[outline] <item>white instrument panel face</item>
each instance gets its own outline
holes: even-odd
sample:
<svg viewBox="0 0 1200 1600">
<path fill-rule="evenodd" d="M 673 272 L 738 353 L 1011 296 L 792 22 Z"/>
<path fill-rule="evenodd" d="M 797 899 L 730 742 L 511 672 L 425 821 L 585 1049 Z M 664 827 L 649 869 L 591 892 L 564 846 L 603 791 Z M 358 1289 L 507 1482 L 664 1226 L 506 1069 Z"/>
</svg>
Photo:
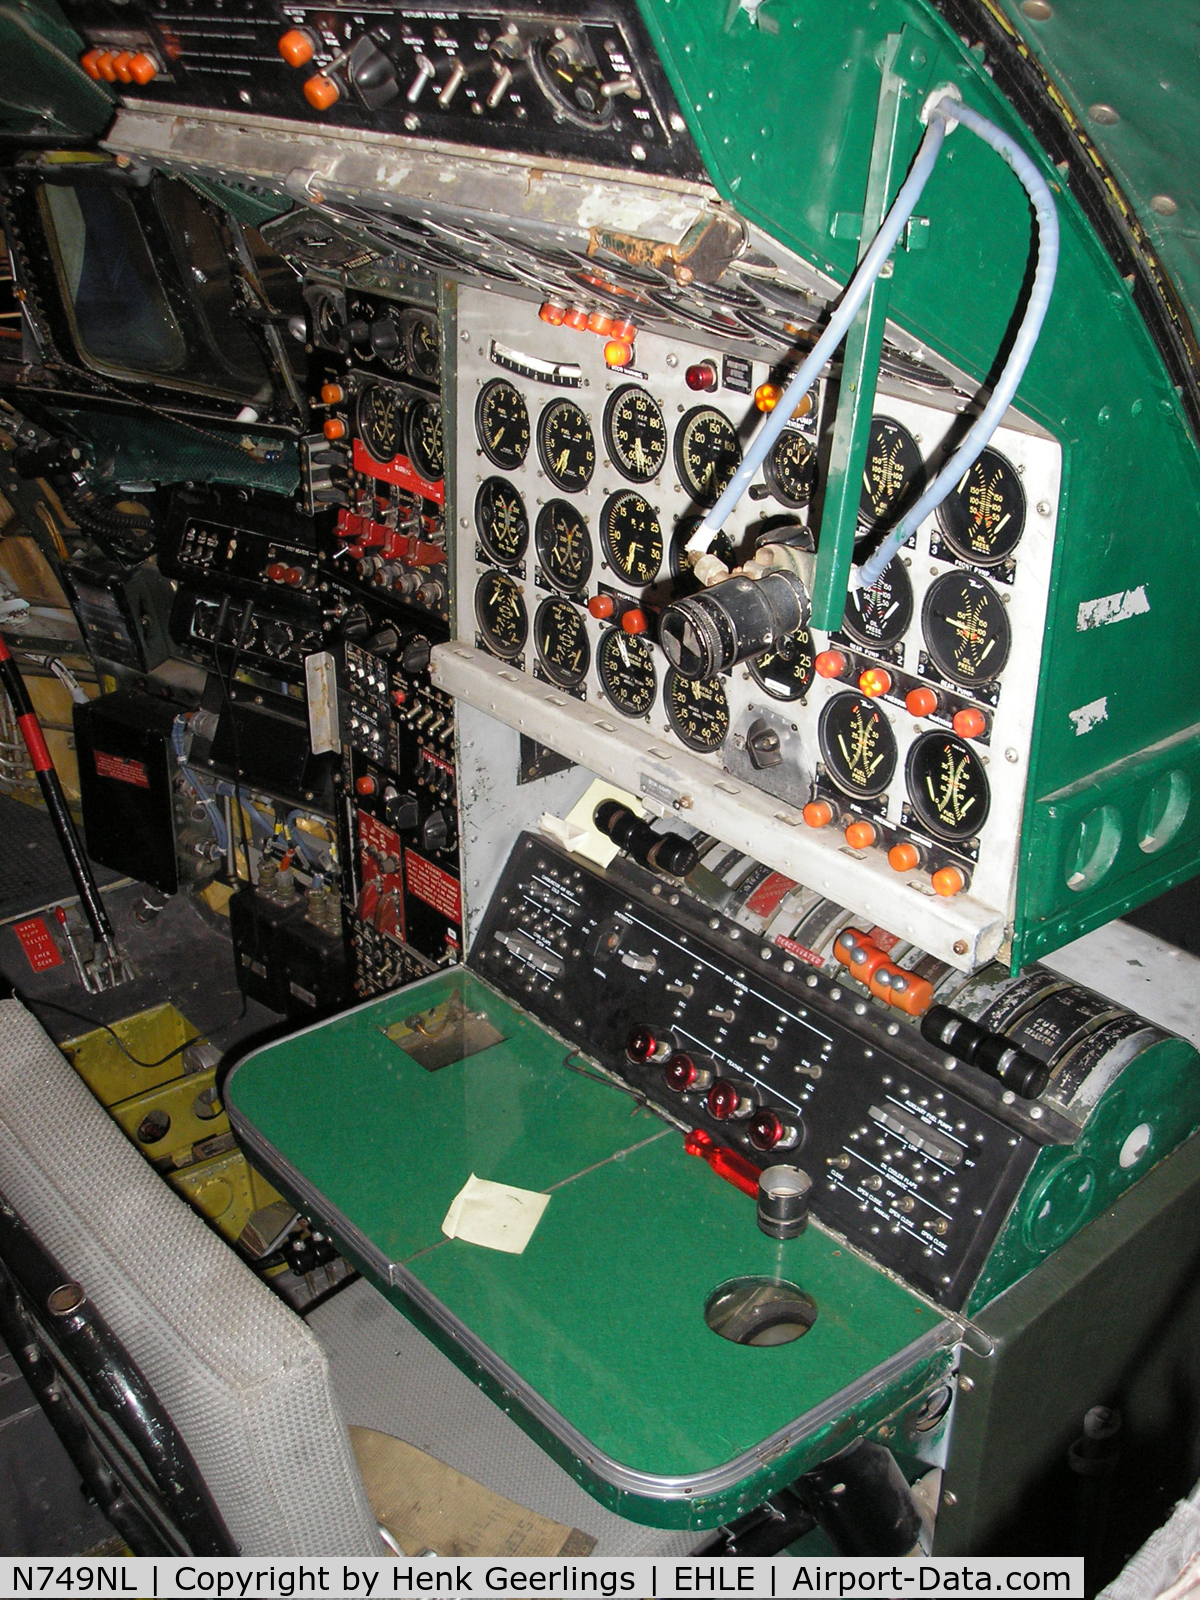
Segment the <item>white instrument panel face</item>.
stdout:
<svg viewBox="0 0 1200 1600">
<path fill-rule="evenodd" d="M 455 553 L 458 639 L 504 664 L 506 682 L 524 675 L 554 689 L 554 705 L 579 708 L 578 728 L 603 727 L 606 772 L 614 738 L 629 732 L 629 789 L 656 795 L 641 758 L 652 735 L 656 756 L 687 751 L 726 796 L 732 779 L 775 797 L 792 837 L 807 804 L 805 828 L 833 867 L 836 898 L 868 915 L 882 868 L 911 894 L 910 931 L 929 912 L 928 949 L 936 948 L 938 888 L 951 868 L 990 929 L 1011 919 L 1060 481 L 1060 446 L 1040 434 L 1004 428 L 939 514 L 926 520 L 874 590 L 849 607 L 842 630 L 803 631 L 770 656 L 699 685 L 677 677 L 655 640 L 658 610 L 697 587 L 681 556 L 688 537 L 761 421 L 753 390 L 775 375 L 766 366 L 659 333 L 639 332 L 630 370 L 617 373 L 604 364 L 604 336 L 540 322 L 536 306 L 487 291 L 463 288 L 459 297 Z M 891 521 L 966 426 L 954 402 L 891 397 L 881 388 L 875 403 L 861 515 Z M 726 524 L 719 552 L 731 566 L 750 557 L 760 537 L 806 526 L 824 465 L 820 433 L 832 424 L 816 410 L 785 433 Z M 541 692 L 530 695 L 528 734 L 554 745 L 553 726 L 539 727 Z M 1000 935 L 993 931 L 970 963 L 995 955 Z"/>
</svg>

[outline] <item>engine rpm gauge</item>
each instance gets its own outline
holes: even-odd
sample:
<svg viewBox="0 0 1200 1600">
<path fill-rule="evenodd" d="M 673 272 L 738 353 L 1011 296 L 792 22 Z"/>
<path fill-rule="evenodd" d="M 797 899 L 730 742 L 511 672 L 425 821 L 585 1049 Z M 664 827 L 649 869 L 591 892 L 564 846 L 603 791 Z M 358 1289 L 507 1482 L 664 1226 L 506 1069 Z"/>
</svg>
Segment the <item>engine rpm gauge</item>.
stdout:
<svg viewBox="0 0 1200 1600">
<path fill-rule="evenodd" d="M 502 478 L 493 476 L 484 481 L 476 497 L 475 508 L 476 527 L 481 546 L 490 560 L 500 565 L 512 565 L 524 555 L 529 539 L 528 517 L 521 496 L 514 487 Z"/>
<path fill-rule="evenodd" d="M 763 463 L 764 481 L 774 498 L 789 508 L 800 508 L 808 504 L 816 487 L 817 473 L 817 457 L 815 447 L 803 434 L 793 429 L 786 429 L 778 438 Z"/>
<path fill-rule="evenodd" d="M 590 423 L 581 408 L 570 399 L 560 399 L 550 403 L 541 413 L 537 427 L 537 438 L 539 453 L 545 473 L 558 487 L 570 492 L 581 491 L 590 482 L 595 466 L 595 445 Z"/>
<path fill-rule="evenodd" d="M 514 385 L 504 379 L 495 379 L 482 389 L 477 400 L 475 418 L 477 435 L 485 454 L 496 466 L 511 470 L 520 466 L 526 458 L 530 441 L 530 425 L 528 412 L 524 399 Z"/>
<path fill-rule="evenodd" d="M 839 693 L 829 700 L 821 716 L 819 727 L 819 740 L 829 775 L 838 788 L 851 797 L 875 797 L 886 788 L 895 771 L 897 756 L 895 737 L 885 714 L 875 701 L 853 693 Z"/>
<path fill-rule="evenodd" d="M 724 686 L 719 677 L 704 680 L 685 678 L 671 666 L 664 677 L 664 704 L 671 727 L 683 743 L 693 750 L 701 752 L 713 752 L 720 748 L 729 732 L 730 716 Z"/>
<path fill-rule="evenodd" d="M 937 509 L 937 520 L 947 543 L 964 560 L 985 567 L 998 565 L 1010 556 L 1020 540 L 1024 528 L 1026 505 L 1024 490 L 1016 470 L 1001 454 L 989 448 L 983 452 Z"/>
<path fill-rule="evenodd" d="M 654 705 L 657 683 L 657 677 L 652 650 L 644 639 L 635 635 L 628 635 L 618 627 L 605 629 L 597 653 L 597 669 L 602 687 L 607 697 L 616 709 L 626 716 L 643 718 L 649 715 Z"/>
<path fill-rule="evenodd" d="M 984 579 L 958 570 L 945 573 L 931 585 L 923 605 L 922 624 L 928 653 L 937 669 L 953 682 L 969 687 L 992 681 L 1006 665 L 1011 645 L 1011 631 L 1006 609 L 997 591 Z"/>
<path fill-rule="evenodd" d="M 528 618 L 520 590 L 509 576 L 490 569 L 482 575 L 476 587 L 474 599 L 475 614 L 483 639 L 491 650 L 505 658 L 516 657 L 524 647 L 528 633 Z"/>
<path fill-rule="evenodd" d="M 605 445 L 612 462 L 625 477 L 636 483 L 647 483 L 659 474 L 666 458 L 667 440 L 666 422 L 657 402 L 644 388 L 631 384 L 620 387 L 612 396 L 605 410 L 603 424 Z"/>
<path fill-rule="evenodd" d="M 445 469 L 442 413 L 440 403 L 432 400 L 417 400 L 409 408 L 405 428 L 406 449 L 413 466 L 419 475 L 431 483 L 442 479 Z"/>
<path fill-rule="evenodd" d="M 873 586 L 850 591 L 843 618 L 843 629 L 855 641 L 869 648 L 890 648 L 900 640 L 911 622 L 913 610 L 913 593 L 907 570 L 901 557 L 897 555 L 890 561 Z"/>
<path fill-rule="evenodd" d="M 749 661 L 748 666 L 753 679 L 773 698 L 793 702 L 806 694 L 814 679 L 816 650 L 807 628 L 801 628 L 780 638 L 774 648 Z"/>
<path fill-rule="evenodd" d="M 953 843 L 961 843 L 978 835 L 986 820 L 990 805 L 990 789 L 982 762 L 966 743 L 949 734 L 930 732 L 921 736 L 911 747 L 907 763 L 906 776 L 909 799 L 922 825 L 937 838 Z"/>
<path fill-rule="evenodd" d="M 697 504 L 712 505 L 728 484 L 741 461 L 741 448 L 734 426 L 723 413 L 711 406 L 695 407 L 685 414 L 677 427 L 674 443 L 675 464 L 684 490 Z"/>
<path fill-rule="evenodd" d="M 891 527 L 905 508 L 922 477 L 923 463 L 919 448 L 909 431 L 891 419 L 878 416 L 871 418 L 858 517 L 858 535 Z"/>
<path fill-rule="evenodd" d="M 600 531 L 605 554 L 613 570 L 628 583 L 639 586 L 649 585 L 657 578 L 663 559 L 663 536 L 657 513 L 643 497 L 635 491 L 627 490 L 613 495 L 606 501 L 601 514 Z"/>
<path fill-rule="evenodd" d="M 548 502 L 538 516 L 535 535 L 536 550 L 545 576 L 554 587 L 568 593 L 576 592 L 586 584 L 591 574 L 593 558 L 589 532 L 585 518 L 575 507 L 565 501 L 556 499 Z"/>
<path fill-rule="evenodd" d="M 369 456 L 380 464 L 390 463 L 403 447 L 403 419 L 401 394 L 396 388 L 380 383 L 371 383 L 364 386 L 358 397 L 356 416 L 358 435 Z"/>
<path fill-rule="evenodd" d="M 590 662 L 590 646 L 581 613 L 575 605 L 565 599 L 553 598 L 542 602 L 534 618 L 534 642 L 540 662 L 548 677 L 555 683 L 566 688 L 576 687 L 586 676 Z"/>
</svg>

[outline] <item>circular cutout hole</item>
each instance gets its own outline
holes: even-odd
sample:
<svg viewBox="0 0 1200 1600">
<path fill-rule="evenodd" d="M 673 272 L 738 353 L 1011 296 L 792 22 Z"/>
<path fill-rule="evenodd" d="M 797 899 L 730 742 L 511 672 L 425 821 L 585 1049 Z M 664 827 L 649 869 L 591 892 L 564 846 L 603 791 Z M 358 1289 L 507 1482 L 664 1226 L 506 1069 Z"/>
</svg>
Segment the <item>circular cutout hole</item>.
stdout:
<svg viewBox="0 0 1200 1600">
<path fill-rule="evenodd" d="M 148 1113 L 139 1124 L 136 1131 L 137 1140 L 144 1144 L 156 1143 L 165 1137 L 170 1130 L 171 1122 L 170 1116 L 163 1110 L 155 1110 Z"/>
<path fill-rule="evenodd" d="M 1184 822 L 1190 805 L 1191 787 L 1189 779 L 1182 771 L 1172 770 L 1153 784 L 1142 805 L 1138 822 L 1138 845 L 1143 852 L 1151 854 L 1161 850 L 1173 840 Z"/>
<path fill-rule="evenodd" d="M 47 1297 L 47 1309 L 53 1316 L 66 1316 L 76 1311 L 84 1304 L 86 1297 L 82 1288 L 78 1283 L 68 1282 L 53 1289 Z"/>
<path fill-rule="evenodd" d="M 1152 1130 L 1149 1124 L 1143 1123 L 1135 1127 L 1129 1134 L 1122 1145 L 1119 1156 L 1119 1166 L 1126 1170 L 1137 1164 L 1146 1153 L 1151 1143 Z"/>
<path fill-rule="evenodd" d="M 1076 893 L 1088 890 L 1101 881 L 1111 868 L 1120 848 L 1122 833 L 1120 814 L 1113 806 L 1105 805 L 1090 812 L 1079 822 L 1073 843 L 1067 847 L 1066 886 Z"/>
<path fill-rule="evenodd" d="M 793 1342 L 808 1332 L 817 1319 L 817 1303 L 796 1285 L 767 1277 L 741 1277 L 722 1284 L 711 1294 L 705 1306 L 705 1321 L 711 1330 L 731 1342 L 758 1347 L 771 1347 Z"/>
</svg>

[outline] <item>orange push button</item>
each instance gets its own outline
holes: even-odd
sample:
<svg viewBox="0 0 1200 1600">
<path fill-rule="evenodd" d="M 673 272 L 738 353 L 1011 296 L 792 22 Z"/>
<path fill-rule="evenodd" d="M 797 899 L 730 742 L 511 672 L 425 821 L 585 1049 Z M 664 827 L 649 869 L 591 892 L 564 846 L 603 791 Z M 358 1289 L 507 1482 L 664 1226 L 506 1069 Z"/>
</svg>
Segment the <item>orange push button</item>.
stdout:
<svg viewBox="0 0 1200 1600">
<path fill-rule="evenodd" d="M 933 873 L 931 879 L 932 886 L 937 894 L 943 897 L 951 897 L 960 892 L 965 886 L 965 879 L 963 874 L 957 867 L 946 866 Z"/>
<path fill-rule="evenodd" d="M 633 356 L 633 346 L 627 339 L 609 338 L 605 344 L 603 354 L 606 365 L 611 368 L 623 368 L 629 365 Z"/>
<path fill-rule="evenodd" d="M 891 868 L 898 872 L 906 872 L 911 871 L 919 865 L 920 858 L 919 851 L 911 842 L 901 842 L 892 846 L 888 852 L 888 861 Z"/>
<path fill-rule="evenodd" d="M 603 337 L 607 337 L 612 333 L 613 320 L 611 316 L 605 312 L 595 311 L 589 314 L 587 321 L 588 331 Z"/>
<path fill-rule="evenodd" d="M 805 805 L 802 812 L 803 820 L 809 827 L 818 828 L 827 826 L 833 819 L 833 808 L 828 802 L 821 800 L 811 801 Z"/>
<path fill-rule="evenodd" d="M 591 616 L 598 620 L 605 620 L 612 616 L 615 609 L 615 603 L 612 597 L 606 594 L 598 594 L 588 599 L 587 608 Z"/>
<path fill-rule="evenodd" d="M 892 686 L 892 677 L 885 669 L 878 667 L 873 667 L 867 669 L 860 674 L 858 681 L 859 687 L 863 694 L 872 698 L 887 694 Z"/>
<path fill-rule="evenodd" d="M 110 50 L 101 51 L 97 59 L 97 65 L 101 78 L 110 83 L 115 82 L 117 78 L 115 66 L 116 53 Z"/>
<path fill-rule="evenodd" d="M 921 687 L 909 691 L 905 698 L 906 709 L 915 719 L 930 716 L 938 709 L 939 697 L 933 689 Z"/>
<path fill-rule="evenodd" d="M 112 64 L 115 75 L 120 82 L 128 84 L 134 80 L 130 68 L 133 57 L 130 51 L 121 51 L 115 57 Z"/>
<path fill-rule="evenodd" d="M 80 64 L 87 75 L 94 80 L 99 81 L 102 76 L 99 64 L 102 53 L 98 48 L 91 48 L 80 57 Z"/>
<path fill-rule="evenodd" d="M 345 393 L 341 385 L 334 383 L 326 383 L 321 387 L 320 396 L 323 405 L 336 405 L 344 399 Z"/>
<path fill-rule="evenodd" d="M 333 417 L 324 422 L 323 431 L 325 438 L 331 441 L 341 440 L 346 434 L 346 424 L 341 418 Z"/>
<path fill-rule="evenodd" d="M 639 635 L 647 631 L 648 623 L 644 612 L 640 608 L 634 607 L 624 612 L 620 620 L 622 629 L 628 634 Z"/>
<path fill-rule="evenodd" d="M 838 650 L 826 650 L 818 653 L 814 661 L 814 668 L 817 675 L 827 679 L 834 679 L 842 677 L 846 670 L 847 664 L 846 657 Z"/>
<path fill-rule="evenodd" d="M 872 824 L 864 820 L 860 820 L 852 823 L 846 827 L 844 835 L 847 844 L 854 849 L 866 849 L 874 843 L 876 836 L 876 831 Z"/>
<path fill-rule="evenodd" d="M 538 313 L 540 320 L 557 327 L 563 323 L 567 308 L 559 302 L 547 299 L 541 306 Z"/>
<path fill-rule="evenodd" d="M 129 63 L 129 70 L 133 81 L 141 86 L 147 85 L 157 76 L 158 67 L 153 57 L 143 51 L 134 54 Z"/>
<path fill-rule="evenodd" d="M 298 68 L 307 64 L 315 54 L 313 41 L 305 31 L 294 27 L 280 37 L 277 47 L 280 55 L 292 68 Z"/>
<path fill-rule="evenodd" d="M 305 81 L 303 88 L 304 96 L 315 110 L 322 111 L 333 105 L 340 98 L 340 91 L 335 81 L 324 74 L 317 74 Z"/>
<path fill-rule="evenodd" d="M 956 712 L 952 720 L 953 731 L 962 739 L 967 740 L 979 737 L 986 729 L 986 719 L 981 711 L 975 708 L 964 708 Z"/>
<path fill-rule="evenodd" d="M 576 306 L 570 308 L 564 313 L 563 322 L 569 327 L 577 331 L 587 331 L 588 313 L 586 308 Z"/>
</svg>

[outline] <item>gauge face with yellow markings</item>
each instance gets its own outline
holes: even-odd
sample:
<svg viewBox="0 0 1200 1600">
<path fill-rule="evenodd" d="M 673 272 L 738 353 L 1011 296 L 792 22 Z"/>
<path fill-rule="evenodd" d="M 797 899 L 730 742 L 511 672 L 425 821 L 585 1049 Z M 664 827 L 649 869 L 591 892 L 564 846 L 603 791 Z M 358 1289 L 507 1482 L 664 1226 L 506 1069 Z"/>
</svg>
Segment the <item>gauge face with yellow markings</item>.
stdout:
<svg viewBox="0 0 1200 1600">
<path fill-rule="evenodd" d="M 403 410 L 401 392 L 387 384 L 371 383 L 363 387 L 358 399 L 356 417 L 359 437 L 365 449 L 372 459 L 381 464 L 390 463 L 403 447 Z"/>
<path fill-rule="evenodd" d="M 913 611 L 913 592 L 902 556 L 897 555 L 890 561 L 873 586 L 852 590 L 848 596 L 843 619 L 843 629 L 852 639 L 868 648 L 889 648 L 898 643 L 909 626 Z"/>
<path fill-rule="evenodd" d="M 923 476 L 923 462 L 919 448 L 911 433 L 898 423 L 888 418 L 876 416 L 871 419 L 858 514 L 858 531 L 860 536 L 870 531 L 891 527 L 913 498 Z"/>
<path fill-rule="evenodd" d="M 538 451 L 546 474 L 555 485 L 568 492 L 580 492 L 590 482 L 595 466 L 595 443 L 590 424 L 584 412 L 575 402 L 568 399 L 560 399 L 550 403 L 542 412 L 537 427 Z"/>
<path fill-rule="evenodd" d="M 628 635 L 619 626 L 605 629 L 597 653 L 597 668 L 603 690 L 616 709 L 626 716 L 643 718 L 648 716 L 654 705 L 657 683 L 653 651 L 645 639 L 635 635 Z"/>
<path fill-rule="evenodd" d="M 531 437 L 528 411 L 524 399 L 514 385 L 504 379 L 496 379 L 486 385 L 481 391 L 476 404 L 476 429 L 480 444 L 486 456 L 497 466 L 511 471 L 523 463 L 528 452 Z"/>
<path fill-rule="evenodd" d="M 990 806 L 990 788 L 982 762 L 967 744 L 956 737 L 938 732 L 931 732 L 921 736 L 912 746 L 908 758 L 906 776 L 909 799 L 922 825 L 934 836 L 948 842 L 962 842 L 977 836 L 986 821 Z"/>
<path fill-rule="evenodd" d="M 485 643 L 496 654 L 506 658 L 516 657 L 524 647 L 528 634 L 528 619 L 521 592 L 511 578 L 500 572 L 492 570 L 484 573 L 477 584 L 474 600 L 476 619 Z"/>
<path fill-rule="evenodd" d="M 440 357 L 440 344 L 437 320 L 432 312 L 413 311 L 407 314 L 403 324 L 404 346 L 410 371 L 430 380 L 438 378 Z"/>
<path fill-rule="evenodd" d="M 412 404 L 408 413 L 405 430 L 407 451 L 414 468 L 426 480 L 435 482 L 443 477 L 445 468 L 442 413 L 440 403 L 430 400 L 418 400 Z"/>
<path fill-rule="evenodd" d="M 977 565 L 987 567 L 998 565 L 1011 555 L 1020 540 L 1025 525 L 1026 505 L 1024 490 L 1016 469 L 998 451 L 985 449 L 936 511 L 937 520 L 947 542 L 960 558 Z"/>
<path fill-rule="evenodd" d="M 538 558 L 545 576 L 556 589 L 572 594 L 583 588 L 591 574 L 593 558 L 588 526 L 583 514 L 566 501 L 555 499 L 544 506 L 537 519 L 535 539 Z"/>
<path fill-rule="evenodd" d="M 817 458 L 815 446 L 802 434 L 793 429 L 785 429 L 779 436 L 763 463 L 764 481 L 774 498 L 790 508 L 800 508 L 808 504 L 816 487 L 817 475 Z"/>
<path fill-rule="evenodd" d="M 661 525 L 655 509 L 636 491 L 626 490 L 611 496 L 604 506 L 601 515 L 600 533 L 605 554 L 613 571 L 631 585 L 644 586 L 655 582 L 662 564 L 664 548 Z"/>
<path fill-rule="evenodd" d="M 586 676 L 590 662 L 590 646 L 582 615 L 576 606 L 564 599 L 547 599 L 539 606 L 534 623 L 534 642 L 540 662 L 548 677 L 555 683 L 566 688 L 577 687 Z"/>
<path fill-rule="evenodd" d="M 753 678 L 772 698 L 787 701 L 796 701 L 806 694 L 815 676 L 815 648 L 810 634 L 805 627 L 781 638 L 774 649 L 767 651 L 746 663 Z"/>
<path fill-rule="evenodd" d="M 822 713 L 819 726 L 819 741 L 829 776 L 842 792 L 852 797 L 875 797 L 886 788 L 894 773 L 897 760 L 896 740 L 886 715 L 873 700 L 854 693 L 840 693 L 830 699 Z"/>
<path fill-rule="evenodd" d="M 621 386 L 611 397 L 604 414 L 604 435 L 606 448 L 613 464 L 625 477 L 636 483 L 646 483 L 657 476 L 665 462 L 667 447 L 667 429 L 661 408 L 652 396 L 637 384 Z"/>
<path fill-rule="evenodd" d="M 967 688 L 992 681 L 1006 665 L 1011 646 L 1011 631 L 1006 609 L 996 589 L 984 579 L 962 571 L 950 571 L 938 579 L 927 592 L 922 615 L 922 625 L 928 654 L 941 674 Z"/>
<path fill-rule="evenodd" d="M 677 427 L 674 444 L 675 463 L 682 487 L 696 504 L 713 505 L 727 486 L 741 462 L 742 453 L 736 431 L 727 417 L 713 406 L 699 406 L 686 413 Z"/>
<path fill-rule="evenodd" d="M 729 732 L 730 716 L 724 686 L 720 678 L 701 680 L 685 678 L 672 667 L 668 669 L 664 682 L 664 704 L 671 727 L 684 744 L 695 751 L 712 752 L 720 748 Z"/>
<path fill-rule="evenodd" d="M 529 540 L 529 523 L 523 500 L 517 490 L 503 478 L 493 476 L 484 481 L 476 497 L 475 512 L 476 527 L 481 546 L 490 560 L 500 565 L 512 565 L 524 555 Z"/>
</svg>

